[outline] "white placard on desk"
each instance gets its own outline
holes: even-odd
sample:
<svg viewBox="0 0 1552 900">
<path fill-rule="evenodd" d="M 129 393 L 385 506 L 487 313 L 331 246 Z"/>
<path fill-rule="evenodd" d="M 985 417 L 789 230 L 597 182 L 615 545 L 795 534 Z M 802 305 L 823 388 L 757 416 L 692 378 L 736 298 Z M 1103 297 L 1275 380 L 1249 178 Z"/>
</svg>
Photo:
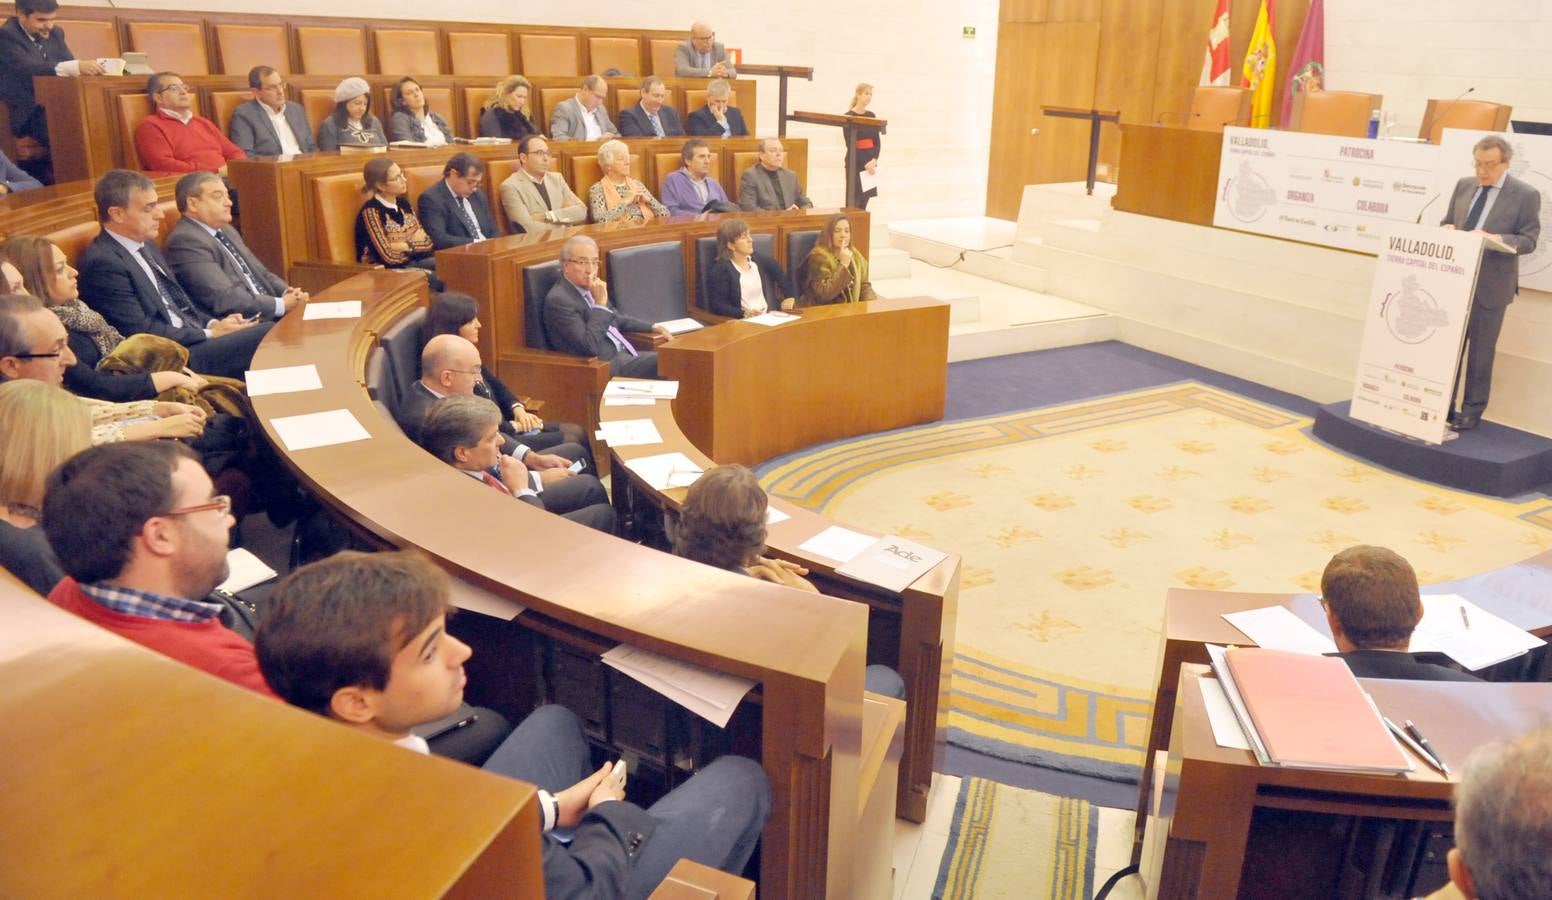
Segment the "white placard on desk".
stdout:
<svg viewBox="0 0 1552 900">
<path fill-rule="evenodd" d="M 704 324 L 693 318 L 686 317 L 655 323 L 655 325 L 666 329 L 670 334 L 677 335 L 704 328 Z"/>
<path fill-rule="evenodd" d="M 838 526 L 830 526 L 802 543 L 798 549 L 811 554 L 827 558 L 843 564 L 850 561 L 874 544 L 878 538 L 871 535 L 863 534 Z"/>
<path fill-rule="evenodd" d="M 904 590 L 945 558 L 948 554 L 893 535 L 887 535 L 878 539 L 852 559 L 836 569 L 836 573 L 861 581 L 879 586 L 896 593 Z"/>
<path fill-rule="evenodd" d="M 303 305 L 303 320 L 330 319 L 341 319 L 360 318 L 362 310 L 362 304 L 360 300 L 348 301 L 309 301 Z"/>
<path fill-rule="evenodd" d="M 770 327 L 782 325 L 791 322 L 797 321 L 802 317 L 778 311 L 770 311 L 763 314 L 742 319 L 741 321 L 753 324 Z"/>
<path fill-rule="evenodd" d="M 767 510 L 766 521 L 769 526 L 790 519 L 790 515 L 772 506 L 768 506 Z"/>
<path fill-rule="evenodd" d="M 371 439 L 371 435 L 346 408 L 327 411 L 272 419 L 271 424 L 289 452 Z"/>
<path fill-rule="evenodd" d="M 318 390 L 323 387 L 315 364 L 246 371 L 244 377 L 247 392 L 250 397 L 277 394 Z"/>
<path fill-rule="evenodd" d="M 625 465 L 634 472 L 650 487 L 659 491 L 674 488 L 687 488 L 703 474 L 703 470 L 687 456 L 679 451 L 650 456 L 633 458 L 625 461 Z"/>
<path fill-rule="evenodd" d="M 656 399 L 676 399 L 678 392 L 679 382 L 675 380 L 627 380 L 615 378 L 606 385 L 603 397 L 608 398 L 635 398 L 648 397 Z"/>
<path fill-rule="evenodd" d="M 659 444 L 663 442 L 654 422 L 650 419 L 602 421 L 595 437 L 613 447 Z"/>
</svg>

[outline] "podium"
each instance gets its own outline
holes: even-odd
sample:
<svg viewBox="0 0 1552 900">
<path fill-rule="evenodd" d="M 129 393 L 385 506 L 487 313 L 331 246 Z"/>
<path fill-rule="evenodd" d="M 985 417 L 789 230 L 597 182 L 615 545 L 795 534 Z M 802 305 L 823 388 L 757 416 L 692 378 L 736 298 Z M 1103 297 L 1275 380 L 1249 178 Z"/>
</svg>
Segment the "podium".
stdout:
<svg viewBox="0 0 1552 900">
<path fill-rule="evenodd" d="M 847 114 L 841 115 L 799 111 L 785 117 L 787 120 L 809 124 L 824 125 L 842 128 L 847 137 L 848 147 L 850 143 L 850 129 L 855 126 L 863 126 L 877 129 L 881 134 L 887 132 L 887 120 L 877 118 Z M 846 158 L 847 198 L 845 206 L 852 208 L 861 208 L 857 185 L 858 166 L 856 160 L 857 154 L 849 151 Z"/>
</svg>

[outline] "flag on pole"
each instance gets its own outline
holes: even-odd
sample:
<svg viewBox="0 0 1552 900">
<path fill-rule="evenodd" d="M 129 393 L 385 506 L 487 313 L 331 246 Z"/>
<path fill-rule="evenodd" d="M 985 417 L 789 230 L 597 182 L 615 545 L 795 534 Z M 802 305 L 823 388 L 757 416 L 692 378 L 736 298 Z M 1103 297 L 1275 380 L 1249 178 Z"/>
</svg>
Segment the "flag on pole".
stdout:
<svg viewBox="0 0 1552 900">
<path fill-rule="evenodd" d="M 1208 34 L 1203 68 L 1200 77 L 1200 84 L 1206 86 L 1229 86 L 1231 65 L 1230 58 L 1230 0 L 1218 0 L 1217 7 Z"/>
<path fill-rule="evenodd" d="M 1312 93 L 1324 90 L 1323 39 L 1323 0 L 1312 0 L 1303 25 L 1300 38 L 1288 70 L 1289 76 L 1285 86 L 1280 118 L 1281 127 L 1287 128 L 1290 121 L 1295 95 L 1299 93 Z"/>
<path fill-rule="evenodd" d="M 1273 19 L 1272 0 L 1262 0 L 1242 68 L 1241 86 L 1251 90 L 1251 127 L 1270 127 L 1272 123 L 1272 100 L 1276 83 L 1276 51 L 1273 33 Z"/>
</svg>

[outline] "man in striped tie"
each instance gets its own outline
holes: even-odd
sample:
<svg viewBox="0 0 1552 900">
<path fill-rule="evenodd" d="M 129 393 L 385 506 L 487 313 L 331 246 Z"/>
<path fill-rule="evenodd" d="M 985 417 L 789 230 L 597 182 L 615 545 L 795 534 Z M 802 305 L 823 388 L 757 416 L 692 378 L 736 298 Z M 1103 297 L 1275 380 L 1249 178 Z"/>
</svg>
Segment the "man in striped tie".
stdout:
<svg viewBox="0 0 1552 900">
<path fill-rule="evenodd" d="M 174 276 L 193 301 L 221 316 L 239 313 L 245 318 L 276 320 L 308 299 L 308 293 L 270 272 L 246 245 L 242 237 L 232 225 L 232 201 L 223 179 L 210 172 L 198 172 L 185 175 L 175 186 L 175 201 L 181 217 L 166 239 L 164 253 Z"/>
</svg>

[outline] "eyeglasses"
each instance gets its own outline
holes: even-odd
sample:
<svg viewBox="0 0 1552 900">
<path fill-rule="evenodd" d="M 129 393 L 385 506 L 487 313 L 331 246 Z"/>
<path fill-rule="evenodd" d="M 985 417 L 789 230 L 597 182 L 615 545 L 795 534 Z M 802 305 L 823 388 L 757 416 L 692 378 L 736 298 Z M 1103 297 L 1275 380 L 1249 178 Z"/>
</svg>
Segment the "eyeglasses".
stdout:
<svg viewBox="0 0 1552 900">
<path fill-rule="evenodd" d="M 213 510 L 218 510 L 224 515 L 230 512 L 232 504 L 232 497 L 225 495 L 220 495 L 213 498 L 210 502 L 175 509 L 161 514 L 163 516 L 173 516 L 184 515 Z"/>
<path fill-rule="evenodd" d="M 287 87 L 287 83 L 283 81 L 270 85 L 261 85 L 259 89 L 265 91 L 275 90 L 284 91 Z"/>
<path fill-rule="evenodd" d="M 1506 160 L 1483 161 L 1473 159 L 1473 167 L 1478 170 L 1491 169 L 1495 168 L 1506 163 Z"/>
<path fill-rule="evenodd" d="M 159 89 L 156 93 L 174 92 L 183 93 L 189 93 L 189 87 L 185 84 L 179 83 L 181 84 L 168 85 Z"/>
<path fill-rule="evenodd" d="M 26 353 L 8 354 L 12 358 L 23 360 L 48 359 L 56 359 L 63 356 L 64 350 L 63 349 L 47 353 Z"/>
<path fill-rule="evenodd" d="M 601 260 L 594 258 L 571 258 L 569 262 L 585 268 L 598 268 L 601 264 Z"/>
</svg>

